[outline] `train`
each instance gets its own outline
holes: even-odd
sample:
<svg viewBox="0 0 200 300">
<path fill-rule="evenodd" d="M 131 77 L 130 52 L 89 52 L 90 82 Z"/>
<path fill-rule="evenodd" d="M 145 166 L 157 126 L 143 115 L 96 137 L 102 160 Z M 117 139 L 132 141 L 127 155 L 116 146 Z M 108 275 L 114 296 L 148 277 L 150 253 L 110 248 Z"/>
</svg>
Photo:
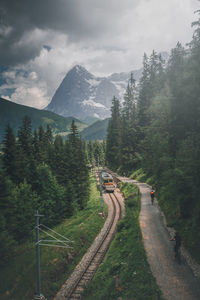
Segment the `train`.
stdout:
<svg viewBox="0 0 200 300">
<path fill-rule="evenodd" d="M 112 175 L 106 172 L 102 172 L 101 176 L 102 180 L 102 184 L 103 188 L 106 192 L 114 192 L 115 188 L 115 183 L 114 183 Z"/>
</svg>

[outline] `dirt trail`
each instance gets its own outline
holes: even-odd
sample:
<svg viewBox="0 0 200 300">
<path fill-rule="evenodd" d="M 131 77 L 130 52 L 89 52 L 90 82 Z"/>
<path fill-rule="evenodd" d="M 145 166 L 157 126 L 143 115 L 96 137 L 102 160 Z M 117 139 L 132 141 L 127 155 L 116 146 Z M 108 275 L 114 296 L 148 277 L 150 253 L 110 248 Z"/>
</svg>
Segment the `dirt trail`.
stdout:
<svg viewBox="0 0 200 300">
<path fill-rule="evenodd" d="M 122 180 L 137 183 L 141 193 L 141 201 L 140 224 L 144 241 L 145 248 L 150 266 L 159 286 L 163 293 L 164 298 L 168 300 L 200 300 L 200 280 L 195 276 L 184 259 L 180 265 L 174 260 L 173 244 L 170 240 L 170 235 L 164 224 L 162 215 L 156 200 L 153 206 L 150 199 L 150 189 L 147 184 L 139 183 L 132 180 Z"/>
</svg>

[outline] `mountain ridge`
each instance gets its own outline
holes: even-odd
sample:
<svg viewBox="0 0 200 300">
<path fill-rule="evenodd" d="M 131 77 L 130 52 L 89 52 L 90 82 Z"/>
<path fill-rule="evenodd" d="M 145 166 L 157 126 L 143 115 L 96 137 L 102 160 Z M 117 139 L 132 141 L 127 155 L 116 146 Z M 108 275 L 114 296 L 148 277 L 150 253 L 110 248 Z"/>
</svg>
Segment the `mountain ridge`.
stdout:
<svg viewBox="0 0 200 300">
<path fill-rule="evenodd" d="M 99 77 L 94 75 L 88 71 L 80 65 L 76 65 L 68 72 L 57 89 L 50 103 L 45 109 L 54 112 L 63 116 L 68 116 L 70 114 L 79 119 L 82 120 L 87 117 L 96 117 L 100 119 L 104 119 L 110 117 L 110 111 L 112 100 L 114 96 L 120 99 L 122 98 L 126 88 L 131 73 L 132 73 L 136 80 L 140 80 L 139 79 L 143 70 L 141 69 L 131 72 L 115 73 L 107 77 Z"/>
<path fill-rule="evenodd" d="M 75 120 L 77 126 L 79 131 L 88 126 L 74 117 L 65 117 L 61 116 L 49 111 L 41 110 L 27 106 L 15 103 L 0 97 L 0 142 L 2 141 L 5 134 L 5 130 L 8 124 L 13 128 L 14 134 L 17 134 L 17 131 L 25 115 L 27 115 L 31 118 L 32 122 L 32 126 L 33 130 L 36 129 L 41 125 L 45 128 L 49 124 L 51 128 L 54 135 L 59 134 L 65 137 L 69 133 L 72 120 Z"/>
</svg>

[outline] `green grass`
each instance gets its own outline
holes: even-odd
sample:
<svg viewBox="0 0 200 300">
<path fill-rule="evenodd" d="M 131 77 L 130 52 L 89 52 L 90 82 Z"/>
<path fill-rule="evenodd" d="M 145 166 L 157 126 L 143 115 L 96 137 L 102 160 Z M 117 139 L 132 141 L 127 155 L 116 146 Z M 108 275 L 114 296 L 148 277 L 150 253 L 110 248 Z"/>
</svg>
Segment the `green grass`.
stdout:
<svg viewBox="0 0 200 300">
<path fill-rule="evenodd" d="M 199 229 L 196 225 L 194 221 L 193 217 L 187 218 L 181 218 L 180 211 L 180 203 L 182 200 L 182 196 L 178 193 L 174 186 L 174 182 L 172 181 L 165 182 L 158 188 L 156 184 L 155 185 L 156 179 L 154 176 L 150 177 L 147 177 L 142 168 L 135 171 L 131 174 L 131 178 L 141 182 L 145 182 L 151 185 L 155 188 L 156 192 L 156 197 L 163 212 L 164 212 L 167 222 L 168 227 L 172 227 L 179 232 L 182 238 L 184 247 L 188 250 L 192 257 L 200 265 L 200 253 L 199 249 L 200 245 L 199 240 Z"/>
<path fill-rule="evenodd" d="M 142 169 L 139 169 L 135 171 L 131 174 L 130 178 L 134 179 L 138 181 L 145 182 L 147 178 L 146 179 L 146 175 Z"/>
<path fill-rule="evenodd" d="M 199 230 L 198 226 L 194 222 L 193 216 L 185 219 L 181 217 L 180 213 L 179 202 L 182 200 L 179 194 L 175 193 L 169 184 L 168 185 L 161 187 L 158 193 L 158 201 L 160 206 L 166 217 L 168 227 L 172 227 L 178 231 L 182 238 L 183 245 L 188 251 L 194 260 L 200 265 L 200 253 Z"/>
<path fill-rule="evenodd" d="M 140 201 L 137 187 L 131 184 L 126 183 L 121 185 L 121 189 L 126 199 L 126 215 L 119 223 L 116 235 L 107 255 L 104 264 L 102 264 L 90 285 L 86 289 L 83 296 L 83 299 L 88 300 L 100 300 L 104 299 L 109 300 L 121 298 L 124 300 L 132 299 L 137 300 L 152 300 L 161 299 L 161 293 L 151 272 L 147 261 L 142 239 L 139 223 Z"/>
<path fill-rule="evenodd" d="M 100 207 L 100 198 L 94 177 L 91 177 L 91 188 L 90 199 L 86 208 L 61 224 L 53 229 L 57 232 L 74 241 L 72 250 L 62 249 L 64 248 L 41 247 L 41 276 L 42 292 L 48 300 L 51 300 L 77 264 L 100 230 L 104 222 L 98 214 Z M 35 249 L 34 242 L 32 241 L 18 247 L 16 255 L 5 267 L 1 269 L 0 276 L 0 300 L 32 300 L 36 291 L 36 268 Z"/>
<path fill-rule="evenodd" d="M 147 176 L 143 170 L 142 168 L 136 170 L 130 175 L 130 179 L 131 178 L 141 182 L 144 182 L 150 185 L 154 185 L 155 181 L 155 179 L 152 175 L 152 177 L 147 177 Z"/>
</svg>

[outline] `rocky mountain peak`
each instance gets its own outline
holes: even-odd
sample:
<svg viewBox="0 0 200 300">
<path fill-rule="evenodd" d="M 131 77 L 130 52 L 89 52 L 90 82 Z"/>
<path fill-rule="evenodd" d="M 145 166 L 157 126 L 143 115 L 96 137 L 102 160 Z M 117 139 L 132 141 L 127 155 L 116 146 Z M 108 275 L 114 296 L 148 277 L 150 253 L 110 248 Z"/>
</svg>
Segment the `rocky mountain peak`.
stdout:
<svg viewBox="0 0 200 300">
<path fill-rule="evenodd" d="M 94 76 L 85 69 L 85 68 L 80 65 L 76 65 L 66 74 L 71 74 L 76 75 L 81 77 L 90 78 Z"/>
<path fill-rule="evenodd" d="M 62 82 L 56 91 L 50 103 L 46 108 L 46 110 L 49 110 L 66 117 L 71 116 L 75 117 L 81 120 L 83 120 L 88 117 L 96 117 L 102 119 L 106 118 L 110 116 L 110 109 L 112 102 L 113 96 L 120 98 L 123 94 L 127 85 L 127 82 L 129 77 L 129 73 L 114 74 L 114 76 L 104 77 L 97 77 L 89 72 L 83 67 L 79 65 L 75 65 L 66 75 Z"/>
</svg>

